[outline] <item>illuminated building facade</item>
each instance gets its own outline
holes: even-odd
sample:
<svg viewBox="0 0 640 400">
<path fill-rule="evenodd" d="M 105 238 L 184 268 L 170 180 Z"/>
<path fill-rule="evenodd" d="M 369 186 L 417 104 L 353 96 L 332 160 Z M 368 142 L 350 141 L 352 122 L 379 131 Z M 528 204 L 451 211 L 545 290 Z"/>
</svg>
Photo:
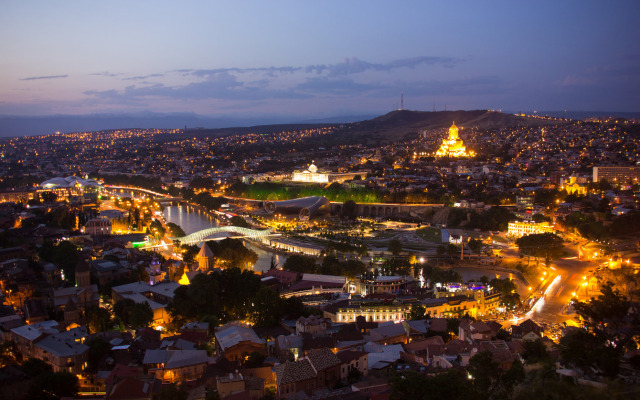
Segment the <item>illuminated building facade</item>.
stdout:
<svg viewBox="0 0 640 400">
<path fill-rule="evenodd" d="M 376 322 L 399 322 L 405 319 L 405 315 L 410 312 L 410 305 L 404 304 L 370 304 L 365 303 L 361 304 L 351 304 L 337 307 L 325 309 L 323 313 L 324 318 L 328 318 L 333 322 L 337 322 L 346 323 L 355 322 L 357 317 L 364 317 L 367 321 Z"/>
<path fill-rule="evenodd" d="M 569 177 L 569 182 L 564 185 L 564 189 L 565 189 L 567 193 L 571 194 L 582 195 L 586 195 L 588 191 L 586 185 L 582 185 L 577 181 L 577 177 L 576 176 L 573 176 Z"/>
<path fill-rule="evenodd" d="M 85 233 L 94 236 L 98 236 L 109 235 L 111 234 L 112 224 L 110 220 L 106 218 L 95 218 L 97 219 L 92 219 L 87 222 L 84 228 Z"/>
<path fill-rule="evenodd" d="M 593 182 L 597 182 L 605 178 L 609 183 L 615 182 L 626 183 L 629 181 L 633 181 L 637 182 L 640 177 L 640 167 L 621 167 L 616 166 L 612 167 L 593 167 Z"/>
<path fill-rule="evenodd" d="M 371 278 L 367 278 L 360 276 L 356 276 L 353 287 L 350 291 L 352 293 L 360 294 L 364 296 L 371 294 L 398 294 L 407 290 L 415 285 L 415 281 L 409 277 L 399 276 L 378 276 Z"/>
<path fill-rule="evenodd" d="M 453 123 L 449 130 L 449 134 L 447 139 L 444 139 L 440 147 L 436 152 L 436 156 L 441 157 L 470 157 L 476 155 L 471 151 L 467 151 L 462 140 L 459 136 L 459 131 L 457 126 Z"/>
<path fill-rule="evenodd" d="M 307 170 L 301 171 L 294 171 L 292 176 L 292 180 L 296 182 L 302 182 L 325 183 L 329 183 L 329 174 L 324 172 L 318 172 L 318 168 L 312 163 Z"/>
<path fill-rule="evenodd" d="M 297 170 L 293 172 L 291 180 L 295 182 L 318 183 L 330 183 L 335 182 L 342 183 L 348 180 L 353 180 L 358 175 L 362 175 L 362 172 L 353 172 L 339 173 L 327 171 L 321 171 L 312 163 L 307 170 L 299 171 Z"/>
<path fill-rule="evenodd" d="M 531 234 L 554 233 L 554 228 L 547 222 L 541 222 L 539 223 L 527 221 L 516 221 L 512 222 L 509 222 L 507 235 L 518 238 L 524 236 Z"/>
</svg>

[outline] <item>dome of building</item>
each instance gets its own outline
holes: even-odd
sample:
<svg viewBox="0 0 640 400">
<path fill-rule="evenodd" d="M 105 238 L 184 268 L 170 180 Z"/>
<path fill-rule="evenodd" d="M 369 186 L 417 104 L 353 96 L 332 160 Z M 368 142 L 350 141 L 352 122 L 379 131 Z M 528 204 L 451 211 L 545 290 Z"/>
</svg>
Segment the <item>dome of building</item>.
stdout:
<svg viewBox="0 0 640 400">
<path fill-rule="evenodd" d="M 43 188 L 46 189 L 69 188 L 79 186 L 85 187 L 88 186 L 100 186 L 99 182 L 93 179 L 85 179 L 75 176 L 70 176 L 65 178 L 61 177 L 56 177 L 43 182 L 39 185 Z"/>
</svg>

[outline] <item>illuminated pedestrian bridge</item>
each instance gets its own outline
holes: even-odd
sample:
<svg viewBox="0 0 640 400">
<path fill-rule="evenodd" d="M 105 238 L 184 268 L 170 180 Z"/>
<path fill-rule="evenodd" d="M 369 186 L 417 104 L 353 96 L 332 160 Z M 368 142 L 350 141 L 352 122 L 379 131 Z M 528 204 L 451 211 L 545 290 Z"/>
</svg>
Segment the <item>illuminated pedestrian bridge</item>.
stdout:
<svg viewBox="0 0 640 400">
<path fill-rule="evenodd" d="M 261 240 L 266 237 L 274 235 L 270 229 L 258 230 L 234 226 L 223 226 L 221 227 L 216 227 L 204 229 L 182 237 L 173 237 L 171 240 L 180 242 L 181 245 L 190 245 L 197 244 L 218 233 L 222 232 L 235 234 L 244 238 L 255 240 Z"/>
</svg>

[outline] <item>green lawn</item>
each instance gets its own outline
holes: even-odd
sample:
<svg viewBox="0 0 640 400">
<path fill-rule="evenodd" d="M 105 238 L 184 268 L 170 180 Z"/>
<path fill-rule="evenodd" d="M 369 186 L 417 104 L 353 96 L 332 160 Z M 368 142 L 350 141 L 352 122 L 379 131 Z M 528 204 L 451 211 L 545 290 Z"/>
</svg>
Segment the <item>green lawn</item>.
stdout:
<svg viewBox="0 0 640 400">
<path fill-rule="evenodd" d="M 416 234 L 423 239 L 430 242 L 437 243 L 441 243 L 442 239 L 441 231 L 439 228 L 427 227 L 416 230 Z"/>
</svg>

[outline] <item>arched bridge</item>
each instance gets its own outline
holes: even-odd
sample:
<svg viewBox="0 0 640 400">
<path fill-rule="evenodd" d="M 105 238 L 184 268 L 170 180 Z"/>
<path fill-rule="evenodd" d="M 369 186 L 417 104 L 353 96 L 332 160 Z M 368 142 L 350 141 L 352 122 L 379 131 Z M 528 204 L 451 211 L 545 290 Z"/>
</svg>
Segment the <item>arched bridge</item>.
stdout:
<svg viewBox="0 0 640 400">
<path fill-rule="evenodd" d="M 258 230 L 234 226 L 225 226 L 221 227 L 215 227 L 202 230 L 195 232 L 183 237 L 178 237 L 170 238 L 174 241 L 178 241 L 183 245 L 189 245 L 198 244 L 210 236 L 220 232 L 225 232 L 234 233 L 248 239 L 256 240 L 260 240 L 266 237 L 273 235 L 270 229 Z"/>
</svg>

